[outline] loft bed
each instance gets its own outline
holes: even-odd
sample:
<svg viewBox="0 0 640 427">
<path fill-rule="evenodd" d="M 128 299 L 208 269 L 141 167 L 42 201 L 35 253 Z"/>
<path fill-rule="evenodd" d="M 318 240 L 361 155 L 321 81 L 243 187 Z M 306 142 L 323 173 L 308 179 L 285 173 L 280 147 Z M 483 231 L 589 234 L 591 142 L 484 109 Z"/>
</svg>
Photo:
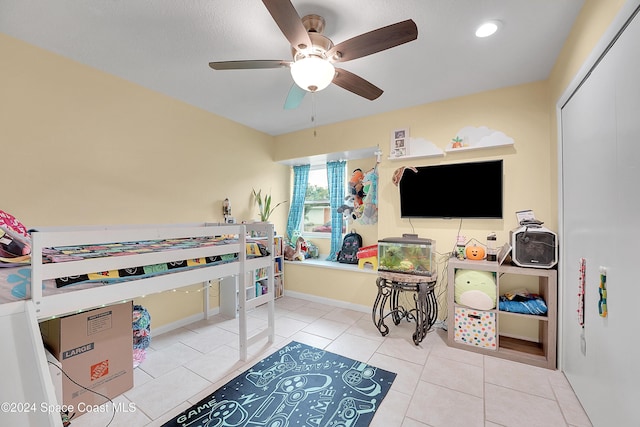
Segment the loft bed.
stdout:
<svg viewBox="0 0 640 427">
<path fill-rule="evenodd" d="M 199 283 L 203 283 L 204 318 L 209 316 L 208 282 L 233 275 L 238 289 L 245 289 L 246 272 L 262 268 L 273 268 L 273 225 L 265 223 L 243 224 L 202 224 L 181 224 L 95 227 L 53 227 L 39 228 L 31 233 L 31 264 L 20 267 L 0 269 L 0 302 L 29 298 L 33 302 L 38 321 L 54 317 Z M 240 326 L 240 358 L 245 361 L 248 339 L 246 332 L 246 311 L 264 303 L 274 302 L 272 270 L 268 270 L 270 279 L 267 293 L 252 299 L 238 298 Z M 265 247 L 269 255 L 265 256 L 259 252 L 258 242 Z M 272 321 L 269 322 L 268 334 L 273 338 Z"/>
<path fill-rule="evenodd" d="M 20 386 L 0 393 L 3 401 L 32 401 L 39 396 L 42 402 L 55 402 L 43 346 L 37 322 L 60 316 L 133 299 L 137 297 L 203 283 L 204 319 L 209 316 L 209 285 L 211 281 L 232 276 L 238 290 L 246 289 L 247 273 L 263 267 L 268 273 L 267 293 L 249 299 L 246 292 L 238 292 L 239 344 L 239 359 L 246 360 L 248 346 L 264 338 L 274 342 L 274 334 L 273 226 L 267 223 L 243 224 L 200 224 L 89 227 L 55 227 L 41 228 L 31 233 L 31 264 L 0 268 L 0 331 L 11 340 L 4 345 L 13 345 L 15 358 L 3 364 L 0 374 L 11 382 Z M 247 311 L 266 303 L 268 308 L 268 328 L 250 337 L 247 332 Z M 103 256 L 90 251 L 124 243 L 128 250 L 117 255 Z M 57 419 L 49 417 L 31 425 L 58 425 Z M 151 243 L 152 248 L 139 249 L 131 246 L 139 242 Z M 76 283 L 65 285 L 69 278 L 87 277 Z M 24 279 L 22 294 L 15 277 Z M 46 416 L 46 414 L 20 414 L 21 417 Z M 134 270 L 144 270 L 145 274 L 127 275 Z M 26 359 L 37 363 L 23 366 Z M 29 418 L 21 418 L 20 422 L 32 422 Z M 5 280 L 13 274 L 14 280 Z"/>
</svg>

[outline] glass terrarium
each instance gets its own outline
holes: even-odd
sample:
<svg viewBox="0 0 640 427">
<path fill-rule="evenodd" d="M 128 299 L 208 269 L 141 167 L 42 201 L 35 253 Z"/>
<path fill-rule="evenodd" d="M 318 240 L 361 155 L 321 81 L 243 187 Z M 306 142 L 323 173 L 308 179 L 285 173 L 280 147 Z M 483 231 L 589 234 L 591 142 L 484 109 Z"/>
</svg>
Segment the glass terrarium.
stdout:
<svg viewBox="0 0 640 427">
<path fill-rule="evenodd" d="M 386 238 L 378 241 L 378 271 L 384 271 L 402 273 L 425 276 L 431 276 L 432 272 L 435 267 L 435 241 L 430 239 L 423 238 L 419 238 L 417 234 L 403 234 L 403 237 L 398 237 Z"/>
</svg>

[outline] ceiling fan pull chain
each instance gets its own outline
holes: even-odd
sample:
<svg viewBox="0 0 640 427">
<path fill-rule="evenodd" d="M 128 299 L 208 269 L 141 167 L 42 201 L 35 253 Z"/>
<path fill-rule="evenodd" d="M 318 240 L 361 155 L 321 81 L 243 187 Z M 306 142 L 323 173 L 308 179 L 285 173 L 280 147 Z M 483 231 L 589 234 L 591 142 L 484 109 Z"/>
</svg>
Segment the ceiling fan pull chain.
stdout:
<svg viewBox="0 0 640 427">
<path fill-rule="evenodd" d="M 317 136 L 316 127 L 316 122 L 315 118 L 316 114 L 315 95 L 315 92 L 311 92 L 312 111 L 311 120 L 311 121 L 313 125 L 313 134 L 315 138 Z"/>
</svg>

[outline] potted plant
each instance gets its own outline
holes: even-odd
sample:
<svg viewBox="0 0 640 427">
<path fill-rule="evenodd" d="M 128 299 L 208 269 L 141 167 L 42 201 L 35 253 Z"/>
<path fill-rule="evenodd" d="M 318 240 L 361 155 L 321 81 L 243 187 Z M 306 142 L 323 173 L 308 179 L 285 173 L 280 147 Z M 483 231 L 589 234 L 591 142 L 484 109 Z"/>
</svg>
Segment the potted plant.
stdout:
<svg viewBox="0 0 640 427">
<path fill-rule="evenodd" d="M 270 194 L 266 194 L 263 199 L 260 189 L 256 193 L 256 189 L 252 189 L 254 198 L 259 210 L 260 218 L 261 222 L 267 222 L 270 216 L 276 208 L 286 202 L 280 202 L 272 207 L 272 199 Z"/>
</svg>

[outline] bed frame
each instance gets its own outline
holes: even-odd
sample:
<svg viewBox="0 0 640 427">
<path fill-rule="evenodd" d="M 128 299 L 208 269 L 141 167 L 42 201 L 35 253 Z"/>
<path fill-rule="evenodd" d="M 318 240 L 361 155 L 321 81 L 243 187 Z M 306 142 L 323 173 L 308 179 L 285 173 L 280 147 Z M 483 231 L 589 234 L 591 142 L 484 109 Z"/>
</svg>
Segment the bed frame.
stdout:
<svg viewBox="0 0 640 427">
<path fill-rule="evenodd" d="M 209 285 L 211 281 L 230 276 L 235 277 L 237 289 L 246 289 L 246 272 L 265 267 L 269 273 L 268 292 L 261 296 L 247 300 L 245 292 L 238 292 L 239 332 L 240 360 L 246 360 L 248 346 L 267 335 L 270 343 L 274 341 L 273 236 L 273 225 L 268 223 L 240 224 L 222 224 L 200 223 L 192 224 L 150 225 L 95 227 L 55 227 L 39 228 L 37 232 L 32 232 L 32 256 L 31 297 L 39 321 L 56 316 L 82 311 L 147 295 L 203 283 L 204 318 L 209 317 Z M 212 236 L 238 235 L 237 243 L 199 248 L 192 248 L 114 257 L 91 259 L 69 262 L 42 264 L 42 249 L 49 247 L 100 244 L 133 241 Z M 239 253 L 236 261 L 173 272 L 167 274 L 77 290 L 70 288 L 68 292 L 44 296 L 40 284 L 45 280 L 94 272 L 118 269 L 226 254 Z M 257 336 L 247 337 L 246 311 L 266 303 L 268 304 L 268 328 Z M 245 248 L 248 233 L 265 241 L 271 256 L 247 259 Z"/>
<path fill-rule="evenodd" d="M 0 376 L 15 387 L 1 388 L 0 397 L 4 402 L 56 402 L 39 328 L 38 322 L 54 317 L 130 300 L 136 297 L 203 283 L 204 319 L 209 315 L 209 286 L 211 281 L 231 276 L 237 280 L 224 283 L 235 283 L 238 290 L 239 346 L 239 359 L 246 360 L 248 346 L 266 337 L 270 343 L 274 343 L 274 312 L 273 247 L 274 235 L 273 224 L 257 223 L 247 225 L 199 223 L 195 224 L 151 225 L 96 227 L 46 227 L 32 233 L 32 268 L 30 299 L 0 304 L 0 332 L 9 340 L 3 344 L 14 347 L 7 360 L 0 365 Z M 210 236 L 238 235 L 237 242 L 223 245 L 150 253 L 58 263 L 42 264 L 42 249 L 49 247 Z M 232 253 L 238 253 L 237 259 L 231 262 L 208 265 L 188 270 L 179 270 L 163 275 L 83 289 L 72 289 L 58 294 L 42 295 L 42 280 L 95 272 L 170 262 Z M 45 411 L 23 412 L 0 414 L 0 424 L 22 425 L 62 426 L 58 413 Z M 258 268 L 266 268 L 268 273 L 268 293 L 251 299 L 246 299 L 247 273 Z M 268 325 L 266 329 L 250 337 L 247 332 L 247 311 L 266 303 L 268 308 Z M 247 233 L 266 243 L 270 255 L 248 259 L 246 253 Z"/>
</svg>

